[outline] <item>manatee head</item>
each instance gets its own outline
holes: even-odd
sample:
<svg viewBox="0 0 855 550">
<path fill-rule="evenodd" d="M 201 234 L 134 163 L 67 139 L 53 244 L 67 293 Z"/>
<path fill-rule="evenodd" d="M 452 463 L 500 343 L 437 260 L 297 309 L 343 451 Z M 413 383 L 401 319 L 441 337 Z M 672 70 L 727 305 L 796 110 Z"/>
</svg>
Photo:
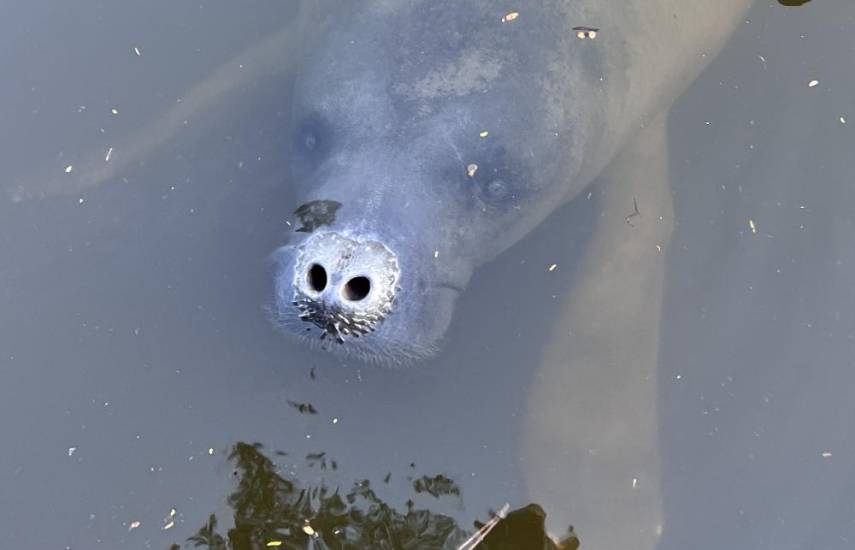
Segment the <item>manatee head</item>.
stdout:
<svg viewBox="0 0 855 550">
<path fill-rule="evenodd" d="M 273 319 L 283 328 L 329 350 L 383 363 L 405 362 L 434 354 L 450 322 L 456 299 L 471 280 L 476 267 L 511 245 L 546 217 L 569 193 L 568 187 L 582 172 L 580 136 L 597 137 L 596 109 L 573 108 L 573 98 L 594 90 L 578 81 L 596 81 L 596 61 L 578 50 L 559 15 L 540 9 L 528 11 L 514 21 L 504 21 L 494 2 L 400 2 L 387 0 L 361 3 L 357 11 L 328 14 L 333 23 L 315 48 L 310 46 L 294 90 L 291 117 L 291 176 L 300 206 L 296 212 L 302 224 L 278 253 Z"/>
</svg>

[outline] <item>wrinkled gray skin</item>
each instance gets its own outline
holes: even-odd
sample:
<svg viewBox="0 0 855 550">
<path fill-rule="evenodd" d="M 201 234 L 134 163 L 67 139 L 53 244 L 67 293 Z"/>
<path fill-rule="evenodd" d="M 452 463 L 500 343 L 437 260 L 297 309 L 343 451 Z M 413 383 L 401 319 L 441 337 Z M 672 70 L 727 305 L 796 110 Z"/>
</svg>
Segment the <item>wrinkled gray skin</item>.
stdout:
<svg viewBox="0 0 855 550">
<path fill-rule="evenodd" d="M 299 202 L 334 201 L 341 204 L 333 222 L 299 234 L 277 253 L 275 320 L 283 327 L 314 342 L 327 341 L 326 348 L 381 363 L 406 362 L 433 354 L 450 322 L 455 301 L 477 266 L 516 242 L 560 205 L 579 193 L 600 173 L 629 137 L 667 106 L 704 65 L 706 52 L 724 40 L 746 0 L 700 1 L 687 8 L 676 2 L 547 1 L 525 6 L 487 1 L 379 1 L 357 2 L 357 9 L 314 5 L 305 12 L 303 25 L 324 38 L 306 48 L 293 99 L 293 174 Z M 596 39 L 579 40 L 572 26 L 603 26 Z M 502 17 L 519 10 L 515 20 Z"/>
<path fill-rule="evenodd" d="M 336 23 L 317 50 L 311 49 L 294 91 L 294 178 L 300 203 L 330 199 L 342 204 L 334 223 L 317 229 L 305 239 L 301 233 L 279 255 L 280 269 L 276 279 L 277 316 L 282 325 L 315 341 L 326 331 L 341 344 L 327 347 L 386 363 L 432 355 L 448 325 L 458 293 L 466 286 L 476 266 L 503 250 L 527 232 L 568 195 L 568 182 L 577 178 L 583 164 L 582 139 L 599 140 L 603 119 L 602 107 L 580 111 L 567 109 L 573 98 L 597 93 L 601 62 L 595 48 L 587 48 L 568 33 L 565 16 L 553 5 L 551 9 L 526 10 L 518 20 L 502 23 L 503 10 L 493 2 L 424 2 L 366 2 L 346 18 L 335 13 Z M 336 329 L 335 323 L 368 311 L 379 319 L 359 338 Z M 361 275 L 372 281 L 368 299 L 350 301 L 343 293 L 349 280 Z M 321 265 L 329 280 L 321 294 L 307 279 L 312 265 Z M 300 319 L 294 300 L 310 300 L 319 313 L 308 322 Z M 356 265 L 341 258 L 367 247 L 378 242 L 378 258 L 366 252 Z M 334 235 L 343 242 L 339 248 L 329 244 Z M 371 301 L 375 293 L 384 295 L 382 304 Z M 470 178 L 468 165 L 478 165 Z"/>
</svg>

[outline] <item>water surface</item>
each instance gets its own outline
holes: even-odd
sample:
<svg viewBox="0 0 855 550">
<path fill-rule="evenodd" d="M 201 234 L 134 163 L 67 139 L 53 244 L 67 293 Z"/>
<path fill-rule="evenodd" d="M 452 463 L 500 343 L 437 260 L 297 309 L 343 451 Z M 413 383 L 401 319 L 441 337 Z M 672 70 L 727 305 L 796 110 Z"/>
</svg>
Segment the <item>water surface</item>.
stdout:
<svg viewBox="0 0 855 550">
<path fill-rule="evenodd" d="M 131 6 L 88 0 L 66 6 L 44 1 L 4 7 L 1 68 L 8 81 L 0 93 L 2 189 L 48 190 L 52 197 L 0 202 L 0 435 L 5 452 L 0 453 L 0 547 L 163 548 L 187 542 L 216 515 L 222 536 L 234 525 L 241 480 L 250 479 L 238 458 L 270 459 L 274 483 L 351 488 L 367 479 L 378 501 L 405 515 L 408 503 L 467 530 L 507 503 L 514 510 L 543 499 L 524 482 L 531 474 L 520 459 L 524 421 L 543 406 L 529 391 L 547 349 L 597 213 L 597 201 L 583 198 L 561 210 L 532 235 L 479 271 L 460 303 L 443 354 L 415 369 L 381 369 L 296 348 L 272 329 L 262 309 L 272 296 L 270 252 L 285 240 L 294 217 L 285 157 L 289 75 L 241 66 L 241 55 L 287 26 L 292 6 L 261 1 L 225 6 L 155 1 Z M 843 0 L 788 7 L 760 1 L 719 58 L 676 105 L 670 121 L 671 167 L 678 220 L 668 258 L 657 387 L 658 451 L 662 482 L 663 548 L 850 548 L 852 543 L 853 387 L 853 203 L 852 178 L 855 8 Z M 586 526 L 553 505 L 544 511 L 555 536 L 572 523 L 584 546 Z M 99 186 L 80 178 L 95 160 L 120 166 Z M 561 487 L 571 487 L 573 463 L 535 474 Z M 618 528 L 632 519 L 603 508 L 590 512 Z M 598 409 L 566 420 L 598 427 Z M 220 86 L 209 99 L 199 89 L 214 73 Z M 603 384 L 620 383 L 606 370 L 584 378 Z M 164 113 L 176 113 L 163 131 Z"/>
</svg>

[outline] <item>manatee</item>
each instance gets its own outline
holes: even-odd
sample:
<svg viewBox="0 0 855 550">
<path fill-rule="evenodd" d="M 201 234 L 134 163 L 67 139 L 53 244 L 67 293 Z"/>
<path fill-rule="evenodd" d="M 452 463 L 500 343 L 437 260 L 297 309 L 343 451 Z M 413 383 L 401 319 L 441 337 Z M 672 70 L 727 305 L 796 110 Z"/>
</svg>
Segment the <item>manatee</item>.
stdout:
<svg viewBox="0 0 855 550">
<path fill-rule="evenodd" d="M 522 5 L 482 0 L 446 1 L 375 0 L 331 7 L 322 2 L 306 6 L 302 25 L 322 37 L 306 43 L 292 96 L 291 176 L 299 204 L 324 208 L 326 216 L 306 224 L 276 253 L 275 300 L 271 317 L 286 331 L 332 351 L 379 363 L 407 362 L 435 354 L 447 330 L 457 298 L 471 280 L 476 268 L 521 239 L 557 208 L 587 188 L 638 137 L 640 132 L 654 122 L 700 71 L 734 27 L 750 0 L 656 1 L 651 2 L 551 1 Z M 333 213 L 322 205 L 336 205 Z"/>
<path fill-rule="evenodd" d="M 659 116 L 714 56 L 750 0 L 705 0 L 688 4 L 670 0 L 646 2 L 547 1 L 531 6 L 475 1 L 365 0 L 343 6 L 327 1 L 301 3 L 283 29 L 257 41 L 182 95 L 182 100 L 138 131 L 117 140 L 107 161 L 103 149 L 80 157 L 69 175 L 56 165 L 4 189 L 13 201 L 80 193 L 113 180 L 169 142 L 188 119 L 201 117 L 268 75 L 297 74 L 291 104 L 289 165 L 298 203 L 299 229 L 274 255 L 278 267 L 271 316 L 279 327 L 325 349 L 380 363 L 399 363 L 430 356 L 439 350 L 457 299 L 479 267 L 522 238 L 561 205 L 573 199 L 609 167 L 615 173 L 618 155 L 636 139 L 659 140 L 637 134 Z"/>
<path fill-rule="evenodd" d="M 620 2 L 546 2 L 524 6 L 471 0 L 458 2 L 365 2 L 348 14 L 337 13 L 321 44 L 310 46 L 293 92 L 293 180 L 297 190 L 301 230 L 277 254 L 275 320 L 284 328 L 334 352 L 383 363 L 409 361 L 436 353 L 449 324 L 456 300 L 482 265 L 528 234 L 561 205 L 584 193 L 597 196 L 598 214 L 584 257 L 565 260 L 579 263 L 550 338 L 534 368 L 522 422 L 520 465 L 529 497 L 549 511 L 548 528 L 556 534 L 575 524 L 582 544 L 594 548 L 654 548 L 665 528 L 660 490 L 657 383 L 660 308 L 666 254 L 674 220 L 668 176 L 666 111 L 721 48 L 748 8 L 751 0 Z"/>
<path fill-rule="evenodd" d="M 409 362 L 438 352 L 456 301 L 482 265 L 524 237 L 560 206 L 587 192 L 597 194 L 600 212 L 586 256 L 570 259 L 580 265 L 550 339 L 533 369 L 521 439 L 521 471 L 532 500 L 543 506 L 555 533 L 574 523 L 585 548 L 651 548 L 664 528 L 659 490 L 656 376 L 663 270 L 673 220 L 665 151 L 666 110 L 714 56 L 738 22 L 751 0 L 625 0 L 551 0 L 521 4 L 480 0 L 369 0 L 345 3 L 322 0 L 304 3 L 291 24 L 240 54 L 187 93 L 184 101 L 117 146 L 113 163 L 106 166 L 100 150 L 67 177 L 56 170 L 6 191 L 15 200 L 77 192 L 102 184 L 168 141 L 186 118 L 200 115 L 240 89 L 240 83 L 268 73 L 295 72 L 290 119 L 289 179 L 297 196 L 295 231 L 274 256 L 277 265 L 271 314 L 278 327 L 333 352 L 381 363 Z"/>
</svg>

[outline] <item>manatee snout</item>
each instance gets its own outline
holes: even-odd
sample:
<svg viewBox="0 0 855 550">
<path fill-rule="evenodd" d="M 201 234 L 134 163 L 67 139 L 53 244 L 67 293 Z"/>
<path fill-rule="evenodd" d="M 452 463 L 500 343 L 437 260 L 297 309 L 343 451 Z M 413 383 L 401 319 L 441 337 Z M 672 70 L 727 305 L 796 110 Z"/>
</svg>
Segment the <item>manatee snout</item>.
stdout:
<svg viewBox="0 0 855 550">
<path fill-rule="evenodd" d="M 416 266 L 403 264 L 411 269 L 405 270 L 395 252 L 380 240 L 337 231 L 316 231 L 297 244 L 282 247 L 275 256 L 278 264 L 275 290 L 274 321 L 288 332 L 302 337 L 312 345 L 322 345 L 328 350 L 374 362 L 387 363 L 402 363 L 432 354 L 436 348 L 436 342 L 445 330 L 458 291 L 447 287 L 435 288 L 419 283 Z"/>
<path fill-rule="evenodd" d="M 322 338 L 331 337 L 340 343 L 346 338 L 358 338 L 376 330 L 392 310 L 397 292 L 400 273 L 397 256 L 383 244 L 372 240 L 360 241 L 335 232 L 326 232 L 313 235 L 297 247 L 290 289 L 283 288 L 282 300 L 290 300 L 290 306 L 297 307 L 299 319 L 320 329 Z M 283 283 L 287 284 L 288 273 L 283 273 Z"/>
</svg>

